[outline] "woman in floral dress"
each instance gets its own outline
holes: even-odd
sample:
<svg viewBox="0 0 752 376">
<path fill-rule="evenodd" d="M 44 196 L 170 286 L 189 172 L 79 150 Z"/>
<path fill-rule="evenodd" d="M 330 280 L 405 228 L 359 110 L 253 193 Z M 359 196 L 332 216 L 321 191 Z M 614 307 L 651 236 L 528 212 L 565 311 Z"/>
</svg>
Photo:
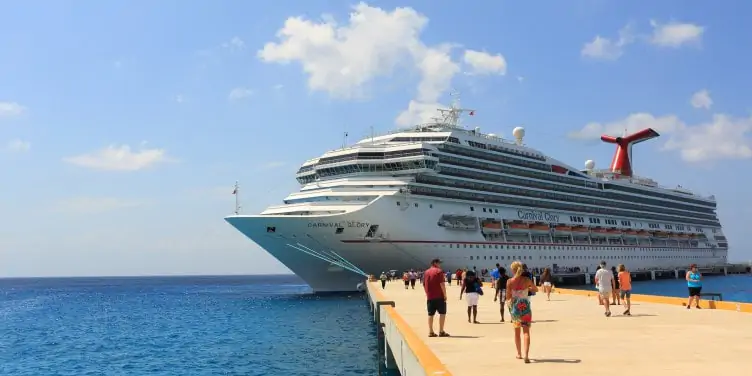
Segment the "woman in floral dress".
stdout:
<svg viewBox="0 0 752 376">
<path fill-rule="evenodd" d="M 507 281 L 506 292 L 506 299 L 514 329 L 515 342 L 517 353 L 517 359 L 523 359 L 525 363 L 530 363 L 528 356 L 530 344 L 530 329 L 532 321 L 532 314 L 529 295 L 530 292 L 537 292 L 537 288 L 531 279 L 523 275 L 524 269 L 521 262 L 515 260 L 510 267 L 515 276 Z M 524 358 L 522 355 L 522 343 L 521 339 L 524 340 Z"/>
</svg>

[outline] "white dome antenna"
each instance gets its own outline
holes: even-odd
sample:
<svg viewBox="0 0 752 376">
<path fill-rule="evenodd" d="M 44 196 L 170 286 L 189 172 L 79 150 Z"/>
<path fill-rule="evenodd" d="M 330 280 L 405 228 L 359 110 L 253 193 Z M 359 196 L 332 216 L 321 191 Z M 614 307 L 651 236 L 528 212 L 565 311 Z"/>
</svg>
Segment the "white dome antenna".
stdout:
<svg viewBox="0 0 752 376">
<path fill-rule="evenodd" d="M 588 171 L 592 171 L 595 167 L 595 162 L 592 160 L 587 160 L 585 163 L 585 169 Z"/>
<path fill-rule="evenodd" d="M 518 127 L 514 128 L 512 133 L 513 135 L 516 140 L 517 145 L 522 145 L 525 134 L 525 129 L 522 127 Z"/>
</svg>

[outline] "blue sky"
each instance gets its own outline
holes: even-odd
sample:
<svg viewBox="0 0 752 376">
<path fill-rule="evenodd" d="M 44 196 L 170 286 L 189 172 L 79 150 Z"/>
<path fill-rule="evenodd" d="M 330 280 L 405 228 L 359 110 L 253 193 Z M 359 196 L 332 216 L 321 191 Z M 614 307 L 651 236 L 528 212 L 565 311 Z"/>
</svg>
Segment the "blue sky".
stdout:
<svg viewBox="0 0 752 376">
<path fill-rule="evenodd" d="M 743 235 L 752 212 L 748 190 L 752 168 L 752 74 L 752 54 L 746 52 L 752 33 L 746 15 L 752 12 L 752 2 L 707 3 L 588 0 L 535 2 L 477 1 L 468 3 L 424 1 L 358 3 L 332 0 L 304 2 L 287 0 L 261 5 L 244 1 L 186 2 L 53 2 L 31 1 L 4 4 L 0 22 L 0 276 L 274 273 L 287 270 L 222 220 L 233 208 L 232 184 L 240 179 L 244 212 L 259 212 L 298 188 L 293 174 L 301 162 L 340 145 L 345 130 L 354 138 L 419 120 L 437 104 L 446 104 L 450 87 L 462 92 L 463 104 L 478 110 L 469 125 L 504 136 L 518 124 L 527 127 L 526 143 L 578 167 L 591 158 L 602 168 L 610 162 L 612 147 L 593 140 L 601 133 L 653 125 L 663 137 L 635 147 L 635 171 L 669 186 L 681 185 L 718 198 L 720 216 L 730 241 L 732 260 L 752 260 L 752 242 Z"/>
</svg>

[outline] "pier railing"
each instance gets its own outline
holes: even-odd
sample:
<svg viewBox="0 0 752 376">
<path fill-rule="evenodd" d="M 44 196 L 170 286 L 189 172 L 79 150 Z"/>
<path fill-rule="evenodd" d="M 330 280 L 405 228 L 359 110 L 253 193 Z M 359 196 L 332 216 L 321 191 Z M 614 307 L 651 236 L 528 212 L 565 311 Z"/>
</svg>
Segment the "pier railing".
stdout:
<svg viewBox="0 0 752 376">
<path fill-rule="evenodd" d="M 397 313 L 394 301 L 389 301 L 378 291 L 378 287 L 373 283 L 366 282 L 369 303 L 372 309 L 378 332 L 379 352 L 383 357 L 379 362 L 379 375 L 382 375 L 382 368 L 399 370 L 401 375 L 441 376 L 451 376 L 452 374 L 439 359 L 418 336 L 410 327 L 406 320 Z"/>
</svg>

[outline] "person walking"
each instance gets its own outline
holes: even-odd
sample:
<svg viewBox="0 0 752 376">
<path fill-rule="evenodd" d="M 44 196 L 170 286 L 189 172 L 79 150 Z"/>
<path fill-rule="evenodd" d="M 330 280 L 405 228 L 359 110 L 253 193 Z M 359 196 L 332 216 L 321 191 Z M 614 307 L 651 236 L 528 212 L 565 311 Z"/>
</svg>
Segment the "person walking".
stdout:
<svg viewBox="0 0 752 376">
<path fill-rule="evenodd" d="M 620 285 L 618 277 L 618 272 L 616 266 L 612 266 L 611 270 L 614 278 L 614 288 L 612 291 L 612 300 L 611 305 L 621 305 L 619 290 L 620 290 Z"/>
<path fill-rule="evenodd" d="M 540 283 L 543 288 L 543 290 L 546 295 L 548 301 L 550 301 L 550 296 L 552 289 L 553 285 L 552 284 L 553 281 L 551 273 L 550 268 L 546 267 L 543 271 L 543 272 L 540 278 Z"/>
<path fill-rule="evenodd" d="M 467 303 L 467 313 L 468 323 L 472 322 L 473 323 L 478 324 L 477 317 L 477 309 L 479 298 L 482 293 L 482 288 L 480 280 L 473 271 L 468 271 L 466 276 L 461 285 L 459 298 L 462 300 L 463 293 L 465 294 Z"/>
<path fill-rule="evenodd" d="M 496 282 L 499 278 L 499 273 L 498 269 L 500 268 L 500 264 L 498 263 L 495 264 L 496 267 L 490 271 L 491 282 L 495 289 L 496 283 Z"/>
<path fill-rule="evenodd" d="M 418 277 L 418 276 L 417 272 L 411 269 L 409 273 L 409 278 L 411 290 L 415 288 L 416 281 Z"/>
<path fill-rule="evenodd" d="M 606 262 L 602 261 L 600 266 L 602 267 L 596 272 L 595 279 L 596 284 L 598 287 L 599 296 L 602 301 L 605 308 L 605 316 L 610 318 L 611 314 L 609 300 L 609 299 L 614 289 L 614 278 L 613 274 L 610 270 L 606 268 Z"/>
<path fill-rule="evenodd" d="M 385 272 L 382 272 L 380 276 L 380 278 L 382 289 L 385 289 L 386 283 L 388 278 Z"/>
<path fill-rule="evenodd" d="M 697 269 L 697 264 L 691 264 L 690 269 L 685 275 L 685 280 L 686 278 L 688 288 L 689 296 L 686 308 L 690 309 L 694 299 L 696 310 L 701 308 L 699 305 L 702 288 L 702 277 L 701 273 Z"/>
<path fill-rule="evenodd" d="M 500 296 L 500 315 L 501 317 L 500 322 L 505 322 L 505 315 L 506 289 L 507 281 L 510 279 L 506 272 L 506 268 L 500 267 L 498 269 L 499 277 L 496 282 L 495 291 L 494 301 L 495 303 Z"/>
<path fill-rule="evenodd" d="M 623 264 L 618 265 L 618 278 L 620 289 L 620 296 L 622 303 L 626 306 L 626 310 L 623 313 L 624 315 L 631 316 L 631 275 Z"/>
<path fill-rule="evenodd" d="M 532 322 L 532 312 L 530 306 L 530 300 L 529 296 L 531 292 L 536 292 L 537 288 L 531 279 L 524 275 L 523 264 L 518 261 L 514 261 L 511 266 L 514 276 L 507 281 L 505 300 L 507 301 L 514 330 L 514 336 L 517 355 L 517 359 L 524 359 L 524 363 L 530 363 L 529 357 L 530 341 L 530 330 Z M 524 358 L 521 352 L 524 343 Z M 521 339 L 521 333 L 523 338 Z"/>
<path fill-rule="evenodd" d="M 429 337 L 447 337 L 451 336 L 445 330 L 445 324 L 447 309 L 447 295 L 443 269 L 442 271 L 441 266 L 442 260 L 436 258 L 431 261 L 431 267 L 423 273 L 424 282 L 423 284 L 426 296 L 428 317 Z M 434 330 L 434 317 L 437 312 L 439 315 L 439 331 L 438 336 Z"/>
</svg>

